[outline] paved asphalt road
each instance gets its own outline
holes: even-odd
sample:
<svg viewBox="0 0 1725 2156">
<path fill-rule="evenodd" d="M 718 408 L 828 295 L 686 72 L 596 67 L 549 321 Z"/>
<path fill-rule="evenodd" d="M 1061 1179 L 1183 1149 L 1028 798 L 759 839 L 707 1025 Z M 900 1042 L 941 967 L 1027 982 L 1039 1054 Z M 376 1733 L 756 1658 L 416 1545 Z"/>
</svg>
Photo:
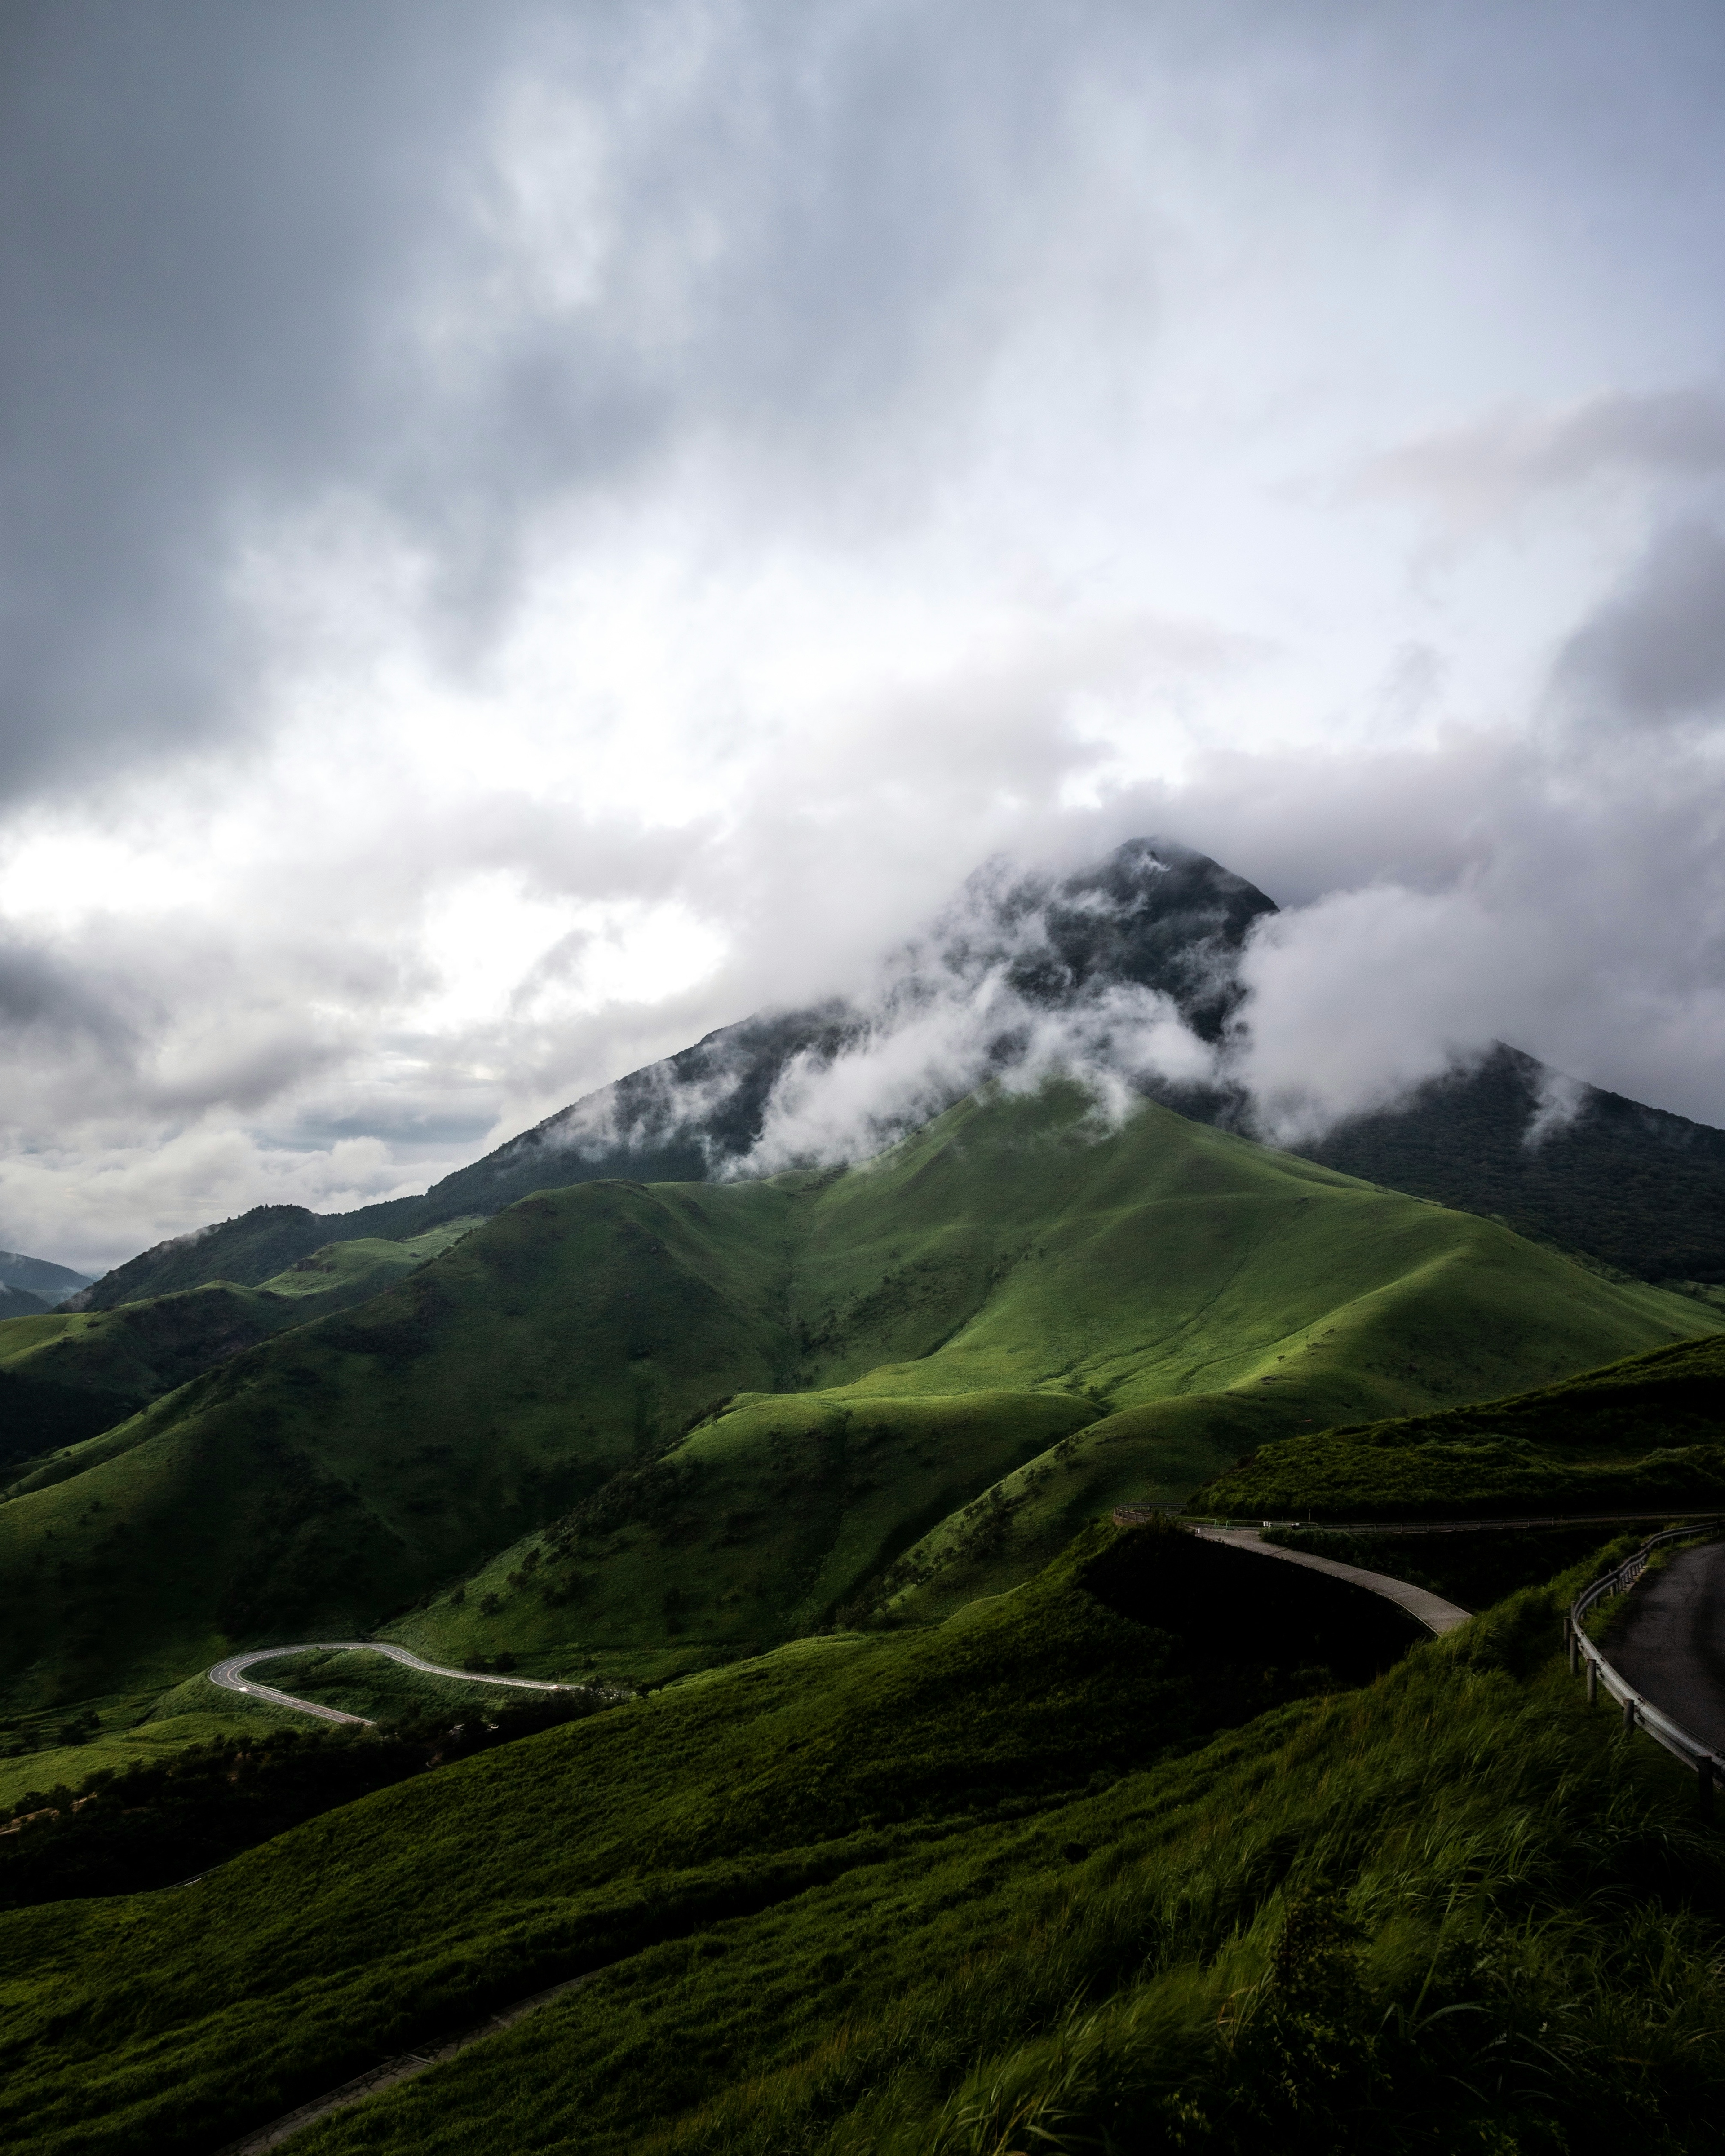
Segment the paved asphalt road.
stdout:
<svg viewBox="0 0 1725 2156">
<path fill-rule="evenodd" d="M 254 1651 L 226 1659 L 210 1667 L 207 1676 L 216 1686 L 333 1722 L 359 1726 L 372 1726 L 368 1720 L 311 1702 L 246 1678 L 244 1672 L 258 1663 L 309 1652 L 373 1651 L 421 1672 L 455 1678 L 464 1682 L 546 1691 L 564 1690 L 567 1687 L 555 1681 L 524 1679 L 449 1668 L 425 1661 L 403 1648 L 386 1643 L 348 1640 L 306 1643 Z"/>
<path fill-rule="evenodd" d="M 1434 1634 L 1442 1635 L 1466 1622 L 1470 1613 L 1429 1591 L 1384 1574 L 1263 1542 L 1257 1531 L 1201 1527 L 1194 1530 L 1199 1537 L 1322 1572 L 1363 1587 L 1399 1604 Z"/>
<path fill-rule="evenodd" d="M 1725 1753 L 1725 1543 L 1680 1551 L 1664 1568 L 1645 1578 L 1630 1594 L 1623 1624 L 1603 1645 L 1607 1656 L 1628 1682 L 1692 1736 L 1716 1753 Z"/>
</svg>

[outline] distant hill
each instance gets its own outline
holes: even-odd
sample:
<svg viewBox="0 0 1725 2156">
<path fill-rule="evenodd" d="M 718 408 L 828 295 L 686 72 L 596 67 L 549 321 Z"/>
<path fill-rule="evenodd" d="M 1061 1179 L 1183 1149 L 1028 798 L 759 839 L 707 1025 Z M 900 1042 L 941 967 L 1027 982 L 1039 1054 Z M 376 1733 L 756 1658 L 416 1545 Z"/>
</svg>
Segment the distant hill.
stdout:
<svg viewBox="0 0 1725 2156">
<path fill-rule="evenodd" d="M 0 1318 L 30 1314 L 54 1307 L 64 1298 L 90 1286 L 94 1277 L 52 1262 L 17 1252 L 0 1251 Z"/>
<path fill-rule="evenodd" d="M 0 1310 L 0 1472 L 109 1429 L 190 1378 L 283 1330 L 368 1298 L 448 1247 L 474 1221 L 455 1221 L 408 1240 L 357 1240 L 324 1246 L 253 1289 L 221 1281 L 132 1301 L 108 1311 Z"/>
<path fill-rule="evenodd" d="M 760 1013 L 579 1100 L 426 1192 L 336 1215 L 268 1206 L 141 1253 L 74 1298 L 74 1306 L 98 1310 L 219 1280 L 254 1286 L 330 1241 L 415 1236 L 458 1216 L 489 1215 L 531 1192 L 613 1177 L 644 1182 L 702 1180 L 747 1168 L 788 1078 L 867 1050 L 886 1032 L 969 995 L 980 1009 L 996 993 L 1005 1012 L 982 1067 L 1009 1071 L 1031 1050 L 1039 1019 L 1105 1024 L 1109 995 L 1148 991 L 1167 998 L 1199 1039 L 1219 1044 L 1241 1012 L 1240 953 L 1253 925 L 1277 911 L 1266 894 L 1209 858 L 1163 841 L 1134 840 L 1075 875 L 976 876 L 946 914 L 888 966 L 881 1003 L 869 1011 L 839 998 L 800 1010 Z M 1345 1173 L 1506 1222 L 1531 1238 L 1585 1254 L 1647 1281 L 1725 1283 L 1725 1132 L 1589 1086 L 1572 1089 L 1573 1113 L 1555 1122 L 1543 1113 L 1557 1075 L 1530 1055 L 1501 1044 L 1479 1064 L 1432 1080 L 1395 1106 L 1342 1123 L 1303 1154 Z M 1153 1096 L 1190 1116 L 1251 1134 L 1250 1103 L 1238 1087 L 1156 1085 Z M 971 1088 L 979 1071 L 968 1069 L 947 1093 L 880 1125 L 882 1146 Z"/>
<path fill-rule="evenodd" d="M 1477 1067 L 1433 1079 L 1391 1110 L 1350 1120 L 1304 1150 L 1307 1157 L 1368 1180 L 1506 1221 L 1522 1233 L 1599 1258 L 1641 1279 L 1704 1283 L 1725 1282 L 1725 1132 L 1592 1086 L 1578 1089 L 1573 1111 L 1530 1142 L 1553 1074 L 1536 1059 L 1500 1043 Z"/>
<path fill-rule="evenodd" d="M 445 1661 L 510 1652 L 550 1671 L 578 1653 L 635 1676 L 697 1666 L 849 1618 L 929 1617 L 1025 1578 L 1086 1518 L 1122 1499 L 1175 1501 L 1231 1459 L 1301 1429 L 1456 1404 L 1709 1331 L 1720 1316 L 1683 1298 L 1604 1280 L 1490 1223 L 1371 1187 L 1146 1104 L 1108 1136 L 1076 1087 L 968 1100 L 864 1168 L 726 1183 L 590 1183 L 521 1200 L 379 1295 L 241 1351 L 126 1422 L 38 1466 L 0 1507 L 0 1681 L 19 1704 L 172 1681 L 237 1644 L 365 1631 L 398 1615 L 403 1635 Z"/>
</svg>

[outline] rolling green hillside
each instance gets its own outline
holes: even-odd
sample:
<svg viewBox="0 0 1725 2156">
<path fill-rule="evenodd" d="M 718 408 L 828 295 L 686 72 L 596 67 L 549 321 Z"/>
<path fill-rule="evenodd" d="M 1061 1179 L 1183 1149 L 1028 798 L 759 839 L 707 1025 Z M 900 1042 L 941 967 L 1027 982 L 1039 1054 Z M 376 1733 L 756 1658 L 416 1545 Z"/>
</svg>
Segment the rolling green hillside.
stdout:
<svg viewBox="0 0 1725 2156">
<path fill-rule="evenodd" d="M 588 1184 L 522 1201 L 382 1295 L 245 1351 L 36 1473 L 0 1511 L 0 1638 L 14 1708 L 162 1686 L 229 1649 L 381 1625 L 445 1661 L 521 1653 L 530 1671 L 669 1675 L 872 1611 L 916 1620 L 1025 1578 L 1106 1503 L 1181 1496 L 1243 1452 L 1302 1426 L 1461 1402 L 1709 1330 L 1717 1317 L 1693 1301 L 1605 1281 L 1487 1223 L 1397 1196 L 1148 1107 L 1108 1133 L 1081 1094 L 1059 1089 L 965 1103 L 865 1168 L 728 1185 Z"/>
<path fill-rule="evenodd" d="M 454 1221 L 403 1243 L 373 1239 L 327 1245 L 254 1288 L 223 1281 L 100 1311 L 46 1313 L 0 1322 L 0 1465 L 26 1460 L 106 1430 L 208 1368 L 290 1327 L 367 1299 L 452 1245 L 476 1222 L 470 1219 Z"/>
<path fill-rule="evenodd" d="M 1716 1336 L 1650 1352 L 1561 1383 L 1466 1408 L 1350 1425 L 1272 1443 L 1208 1485 L 1197 1502 L 1206 1510 L 1260 1517 L 1372 1520 L 1452 1513 L 1595 1512 L 1645 1506 L 1690 1510 L 1725 1502 L 1725 1342 Z"/>
<path fill-rule="evenodd" d="M 1096 1529 L 1034 1584 L 928 1633 L 810 1641 L 359 1799 L 238 1857 L 193 1887 L 0 1915 L 8 2010 L 0 2028 L 0 2132 L 22 2156 L 197 2156 L 397 2054 L 562 1981 L 589 1980 L 427 2074 L 305 2130 L 305 2156 L 490 2156 L 579 2146 L 596 2156 L 962 2156 L 1044 2147 L 1317 2155 L 1709 2148 L 1725 2086 L 1717 1970 L 1725 1938 L 1719 1836 L 1696 1830 L 1687 1779 L 1651 1746 L 1628 1747 L 1560 1666 L 1554 1615 L 1576 1581 L 1525 1594 L 1353 1692 L 1332 1687 L 1258 1714 L 1235 1664 L 1204 1657 L 1204 1630 L 1235 1589 L 1158 1591 L 1169 1537 Z M 1211 1548 L 1269 1597 L 1253 1614 L 1260 1641 L 1281 1637 L 1285 1568 Z"/>
<path fill-rule="evenodd" d="M 80 1308 L 99 1311 L 186 1291 L 219 1280 L 242 1286 L 256 1286 L 332 1241 L 331 1230 L 346 1229 L 349 1240 L 370 1239 L 386 1233 L 398 1215 L 385 1222 L 316 1214 L 302 1206 L 257 1206 L 244 1215 L 207 1226 L 201 1233 L 170 1238 L 116 1267 L 77 1298 Z M 406 1230 L 405 1203 L 399 1210 Z"/>
<path fill-rule="evenodd" d="M 1105 1144 L 1073 1147 L 1070 1127 L 1022 1103 L 959 1111 L 820 1196 L 819 1243 L 811 1237 L 799 1395 L 740 1398 L 660 1456 L 393 1629 L 417 1648 L 449 1656 L 577 1641 L 603 1656 L 662 1647 L 680 1667 L 695 1650 L 737 1651 L 820 1622 L 926 1621 L 1026 1578 L 1096 1513 L 1117 1502 L 1178 1502 L 1220 1466 L 1270 1439 L 1363 1407 L 1476 1399 L 1515 1372 L 1584 1368 L 1605 1345 L 1707 1333 L 1720 1317 L 1683 1298 L 1608 1282 L 1490 1224 L 1374 1189 L 1151 1109 Z M 976 1292 L 978 1215 L 992 1228 L 993 1272 L 976 1313 L 923 1356 L 855 1368 L 891 1342 L 870 1327 L 916 1294 L 946 1314 Z M 970 1223 L 965 1240 L 897 1263 L 850 1305 L 822 1294 L 818 1263 L 853 1263 L 883 1217 L 937 1236 Z M 948 1471 L 956 1460 L 969 1469 L 970 1495 Z M 924 1435 L 937 1411 L 948 1435 Z"/>
</svg>

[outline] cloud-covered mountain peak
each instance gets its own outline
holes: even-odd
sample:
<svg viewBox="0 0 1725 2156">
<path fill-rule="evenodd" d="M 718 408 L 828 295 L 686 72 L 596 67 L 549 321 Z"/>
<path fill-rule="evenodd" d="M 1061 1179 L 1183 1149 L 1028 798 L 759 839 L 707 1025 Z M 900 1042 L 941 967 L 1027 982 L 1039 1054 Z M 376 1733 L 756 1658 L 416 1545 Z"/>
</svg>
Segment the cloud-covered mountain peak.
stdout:
<svg viewBox="0 0 1725 2156">
<path fill-rule="evenodd" d="M 1024 1085 L 1062 1070 L 1088 1076 L 1107 1093 L 1149 1083 L 1192 1084 L 1210 1078 L 1244 996 L 1237 961 L 1253 923 L 1276 910 L 1264 893 L 1206 856 L 1167 841 L 1136 839 L 1093 865 L 1060 875 L 995 860 L 975 873 L 927 928 L 884 957 L 872 981 L 809 1008 L 760 1013 L 582 1099 L 456 1178 L 478 1196 L 486 1173 L 513 1183 L 531 1162 L 571 1155 L 584 1172 L 682 1178 L 750 1173 L 864 1158 L 989 1079 Z"/>
</svg>

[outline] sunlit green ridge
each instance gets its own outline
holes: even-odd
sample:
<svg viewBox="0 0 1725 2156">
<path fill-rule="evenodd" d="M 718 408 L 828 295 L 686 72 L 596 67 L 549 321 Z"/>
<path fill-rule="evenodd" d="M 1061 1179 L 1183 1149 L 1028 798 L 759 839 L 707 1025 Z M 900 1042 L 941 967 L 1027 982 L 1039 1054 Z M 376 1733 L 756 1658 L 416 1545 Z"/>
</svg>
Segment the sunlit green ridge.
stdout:
<svg viewBox="0 0 1725 2156">
<path fill-rule="evenodd" d="M 249 1349 L 55 1464 L 0 1511 L 7 1676 L 22 1704 L 183 1678 L 228 1648 L 379 1625 L 444 1659 L 511 1650 L 537 1672 L 589 1666 L 651 1676 L 752 1650 L 844 1617 L 924 1616 L 1019 1580 L 1105 1503 L 1180 1496 L 1266 1437 L 1503 1393 L 1713 1328 L 1715 1314 L 1685 1299 L 1603 1280 L 1486 1222 L 1378 1189 L 1147 1106 L 1108 1130 L 1081 1094 L 1061 1089 L 967 1101 L 878 1160 L 851 1171 L 725 1185 L 588 1184 L 523 1200 L 374 1299 Z"/>
</svg>

